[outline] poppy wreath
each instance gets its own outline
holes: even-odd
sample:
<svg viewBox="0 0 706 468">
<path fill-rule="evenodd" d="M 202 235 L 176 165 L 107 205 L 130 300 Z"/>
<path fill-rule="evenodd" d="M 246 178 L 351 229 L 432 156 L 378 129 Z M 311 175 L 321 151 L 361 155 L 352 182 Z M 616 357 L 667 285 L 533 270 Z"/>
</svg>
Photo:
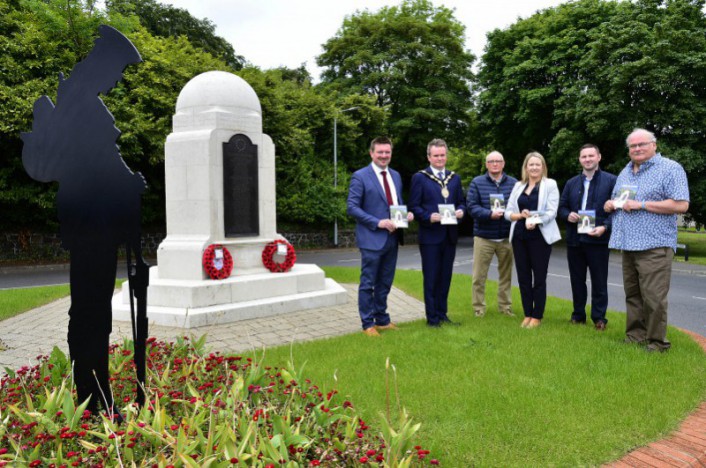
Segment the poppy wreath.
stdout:
<svg viewBox="0 0 706 468">
<path fill-rule="evenodd" d="M 233 260 L 229 251 L 223 246 L 219 244 L 210 244 L 205 250 L 203 254 L 202 261 L 203 267 L 210 278 L 215 280 L 228 278 L 231 274 L 233 267 Z M 222 249 L 223 253 L 223 263 L 220 269 L 216 267 L 215 251 L 218 249 Z"/>
<path fill-rule="evenodd" d="M 264 247 L 262 255 L 262 260 L 265 267 L 270 271 L 274 273 L 283 272 L 287 272 L 292 268 L 296 261 L 296 253 L 294 248 L 291 244 L 284 240 L 279 239 L 269 243 Z M 278 248 L 278 244 L 287 245 L 287 253 L 283 262 L 279 263 L 274 261 L 273 257 Z"/>
</svg>

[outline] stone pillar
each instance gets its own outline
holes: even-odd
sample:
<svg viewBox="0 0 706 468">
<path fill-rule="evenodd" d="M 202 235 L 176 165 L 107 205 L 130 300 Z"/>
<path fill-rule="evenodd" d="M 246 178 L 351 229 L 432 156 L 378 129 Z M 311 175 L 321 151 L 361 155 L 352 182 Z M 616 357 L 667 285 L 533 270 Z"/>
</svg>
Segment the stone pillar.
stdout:
<svg viewBox="0 0 706 468">
<path fill-rule="evenodd" d="M 167 234 L 157 251 L 158 266 L 151 268 L 148 295 L 148 321 L 162 325 L 190 328 L 340 304 L 347 302 L 346 291 L 332 280 L 325 278 L 323 271 L 315 265 L 296 264 L 288 273 L 272 273 L 262 264 L 262 251 L 267 244 L 282 237 L 276 231 L 275 150 L 271 138 L 262 132 L 262 114 L 259 100 L 253 89 L 241 78 L 231 73 L 212 71 L 197 76 L 187 83 L 179 95 L 173 120 L 173 131 L 167 138 L 165 146 L 165 175 Z M 209 244 L 223 244 L 231 253 L 234 263 L 231 277 L 216 281 L 208 278 L 202 266 L 202 254 Z M 115 320 L 130 320 L 128 282 L 112 301 Z"/>
</svg>

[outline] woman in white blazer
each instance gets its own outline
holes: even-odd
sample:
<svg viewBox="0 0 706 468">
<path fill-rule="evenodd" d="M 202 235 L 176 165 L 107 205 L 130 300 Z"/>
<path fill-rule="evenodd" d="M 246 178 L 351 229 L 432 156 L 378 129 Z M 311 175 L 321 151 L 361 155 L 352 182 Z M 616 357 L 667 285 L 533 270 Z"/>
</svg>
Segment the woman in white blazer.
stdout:
<svg viewBox="0 0 706 468">
<path fill-rule="evenodd" d="M 546 281 L 552 244 L 561 239 L 560 231 L 555 220 L 559 202 L 560 194 L 556 181 L 547 177 L 547 168 L 545 158 L 538 152 L 531 152 L 525 158 L 522 169 L 522 180 L 516 183 L 508 201 L 504 217 L 512 223 L 509 238 L 512 244 L 525 318 L 522 323 L 522 328 L 534 328 L 540 325 L 544 312 L 546 301 Z"/>
</svg>

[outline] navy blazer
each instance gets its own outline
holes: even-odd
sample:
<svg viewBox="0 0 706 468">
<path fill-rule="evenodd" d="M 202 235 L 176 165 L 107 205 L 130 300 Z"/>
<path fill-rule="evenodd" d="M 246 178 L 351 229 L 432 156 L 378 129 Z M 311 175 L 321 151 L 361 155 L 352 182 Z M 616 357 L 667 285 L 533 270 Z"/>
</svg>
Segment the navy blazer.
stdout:
<svg viewBox="0 0 706 468">
<path fill-rule="evenodd" d="M 438 244 L 448 239 L 453 243 L 457 243 L 458 233 L 458 225 L 445 225 L 430 222 L 431 214 L 439 212 L 438 204 L 454 204 L 457 210 L 465 210 L 465 197 L 463 192 L 462 183 L 459 175 L 455 174 L 448 180 L 447 185 L 449 192 L 449 196 L 445 201 L 441 193 L 441 186 L 424 174 L 418 172 L 412 176 L 410 190 L 409 209 L 414 215 L 419 227 L 418 234 L 419 244 Z M 429 166 L 424 172 L 431 174 Z"/>
<path fill-rule="evenodd" d="M 568 217 L 571 212 L 579 213 L 584 191 L 584 175 L 580 174 L 568 180 L 562 192 L 558 210 L 558 217 L 566 223 L 566 245 L 571 246 L 578 246 L 580 242 L 594 244 L 607 244 L 610 238 L 611 216 L 604 211 L 604 204 L 610 198 L 617 179 L 615 175 L 598 169 L 594 175 L 590 185 L 586 205 L 586 210 L 596 210 L 596 227 L 605 225 L 606 231 L 601 237 L 595 237 L 584 234 L 577 234 L 578 223 L 568 222 Z"/>
<path fill-rule="evenodd" d="M 390 210 L 384 190 L 377 177 L 371 164 L 355 172 L 351 178 L 347 203 L 347 213 L 356 220 L 356 240 L 358 248 L 372 250 L 381 250 L 385 246 L 389 233 L 386 229 L 377 228 L 380 220 L 390 218 Z M 396 189 L 397 200 L 400 205 L 404 204 L 402 196 L 402 179 L 398 172 L 388 167 L 387 171 L 392 183 L 390 187 Z"/>
</svg>

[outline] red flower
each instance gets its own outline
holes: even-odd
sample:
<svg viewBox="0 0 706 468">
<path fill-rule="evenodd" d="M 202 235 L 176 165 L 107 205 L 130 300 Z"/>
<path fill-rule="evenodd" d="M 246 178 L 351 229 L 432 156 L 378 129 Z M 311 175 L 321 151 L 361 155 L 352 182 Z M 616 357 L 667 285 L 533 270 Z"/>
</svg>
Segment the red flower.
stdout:
<svg viewBox="0 0 706 468">
<path fill-rule="evenodd" d="M 369 449 L 366 453 L 367 456 L 370 457 L 371 457 L 377 453 L 376 450 L 372 449 Z"/>
<path fill-rule="evenodd" d="M 439 465 L 439 461 L 436 459 L 432 459 L 431 461 L 430 459 L 430 464 L 435 465 Z"/>
<path fill-rule="evenodd" d="M 310 462 L 310 466 L 320 466 L 320 461 L 318 460 L 313 460 Z"/>
<path fill-rule="evenodd" d="M 233 457 L 230 459 L 230 463 L 233 464 L 237 464 L 239 460 L 237 459 L 239 458 Z"/>
<path fill-rule="evenodd" d="M 368 462 L 368 458 L 364 456 L 359 459 L 359 461 L 360 463 L 365 464 Z"/>
</svg>

